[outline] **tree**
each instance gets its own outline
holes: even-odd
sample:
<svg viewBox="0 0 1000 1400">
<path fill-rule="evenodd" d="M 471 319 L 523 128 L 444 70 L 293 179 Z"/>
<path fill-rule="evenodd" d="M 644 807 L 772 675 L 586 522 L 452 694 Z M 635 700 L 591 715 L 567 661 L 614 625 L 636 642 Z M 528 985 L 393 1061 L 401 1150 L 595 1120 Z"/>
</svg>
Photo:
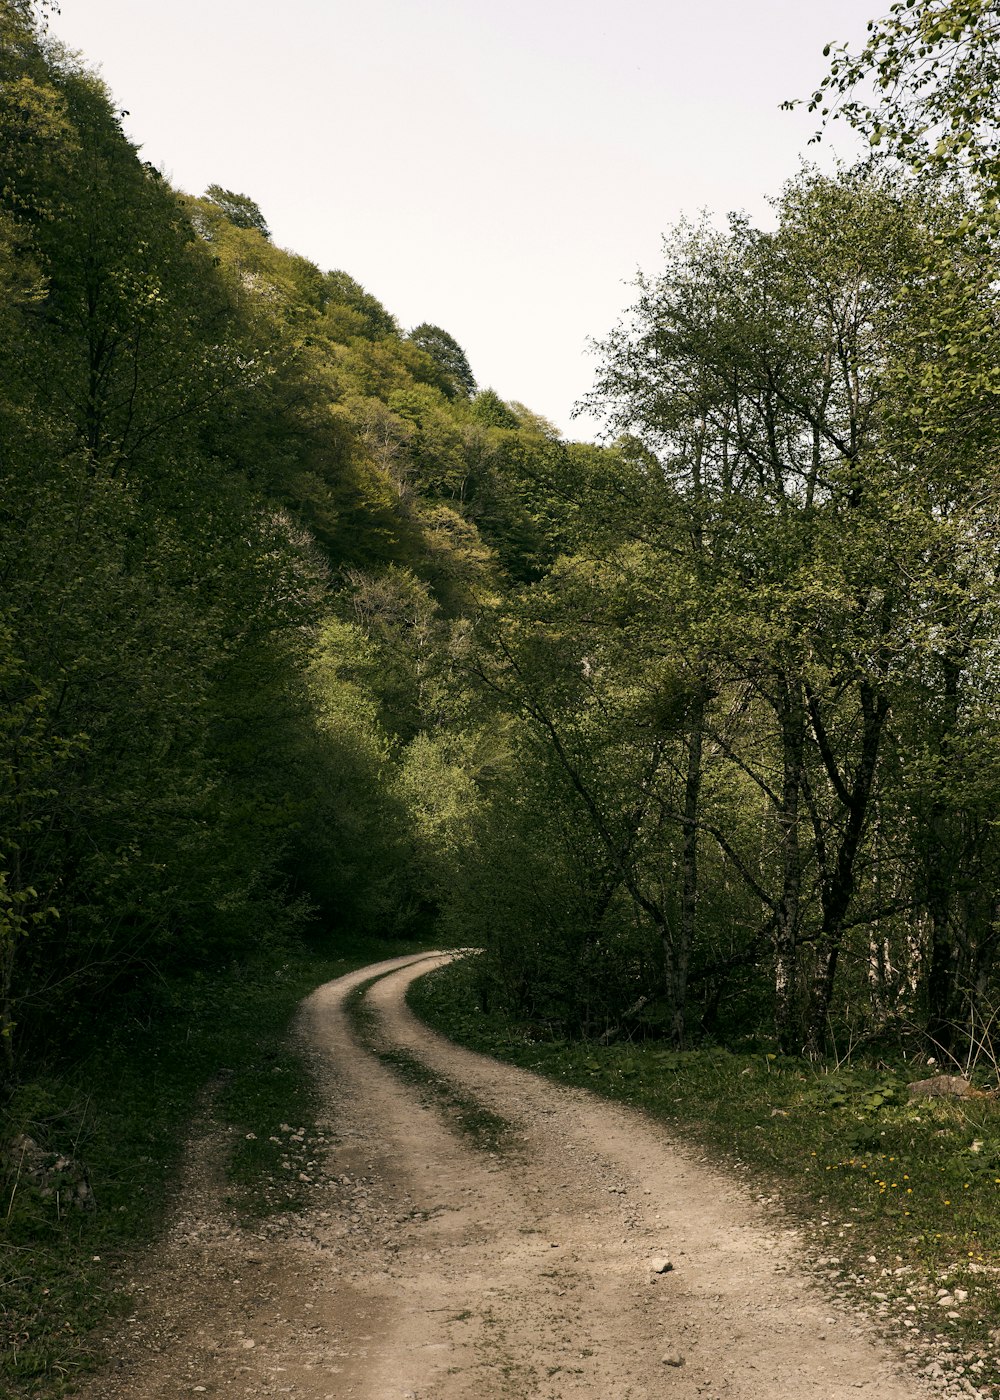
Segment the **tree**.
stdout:
<svg viewBox="0 0 1000 1400">
<path fill-rule="evenodd" d="M 374 340 L 399 335 L 399 324 L 377 298 L 367 291 L 349 274 L 341 270 L 334 270 L 326 274 L 323 291 L 329 315 L 342 307 L 354 312 L 358 317 L 356 333 Z"/>
<path fill-rule="evenodd" d="M 302 910 L 284 897 L 284 863 L 298 819 L 289 776 L 309 710 L 303 704 L 307 640 L 318 597 L 316 564 L 276 505 L 254 491 L 232 457 L 211 451 L 207 423 L 236 415 L 245 381 L 255 377 L 238 304 L 172 191 L 146 169 L 124 137 L 102 86 L 72 60 L 50 55 L 27 32 L 0 47 L 4 81 L 0 105 L 0 273 L 5 287 L 0 354 L 0 577 L 0 887 L 0 1012 L 7 1049 L 15 1020 L 23 1053 L 55 1023 L 69 1036 L 103 994 L 173 967 L 224 960 L 249 944 L 253 906 L 274 929 L 293 927 Z"/>
<path fill-rule="evenodd" d="M 980 817 L 985 790 L 992 782 L 994 733 L 982 670 L 991 632 L 988 569 L 978 554 L 989 528 L 980 512 L 994 509 L 997 338 L 995 292 L 1000 180 L 1000 12 L 994 0 L 909 0 L 892 6 L 889 16 L 869 25 L 869 39 L 858 52 L 833 47 L 830 70 L 809 105 L 826 119 L 840 117 L 867 136 L 879 158 L 909 167 L 927 187 L 927 198 L 952 203 L 951 258 L 917 259 L 909 278 L 914 300 L 913 340 L 900 364 L 895 432 L 928 473 L 939 537 L 933 555 L 939 583 L 935 601 L 938 629 L 933 649 L 933 697 L 925 690 L 925 748 L 913 771 L 922 819 L 915 831 L 914 855 L 931 935 L 926 989 L 931 1031 L 938 1043 L 950 1044 L 961 1021 L 973 1016 L 985 995 L 996 941 L 996 917 L 982 909 L 974 891 L 989 884 L 990 848 Z M 974 740 L 966 726 L 973 712 L 981 729 Z M 979 756 L 974 773 L 968 763 L 973 750 Z"/>
<path fill-rule="evenodd" d="M 233 225 L 239 228 L 255 231 L 269 240 L 272 235 L 258 205 L 249 196 L 225 189 L 217 184 L 211 184 L 206 189 L 204 198 L 219 208 Z"/>
<path fill-rule="evenodd" d="M 711 838 L 762 908 L 772 940 L 776 1022 L 783 1045 L 821 1050 L 852 932 L 901 910 L 905 843 L 880 849 L 879 861 L 896 861 L 897 883 L 878 874 L 873 844 L 899 763 L 932 733 L 931 711 L 908 711 L 915 730 L 892 722 L 904 712 L 903 696 L 925 684 L 939 646 L 976 626 L 973 607 L 956 605 L 954 537 L 976 538 L 978 509 L 935 434 L 918 443 L 910 410 L 914 374 L 934 374 L 945 344 L 922 300 L 972 273 L 973 305 L 986 293 L 972 255 L 953 241 L 955 210 L 869 175 L 848 175 L 834 182 L 808 175 L 785 190 L 777 232 L 761 235 L 736 218 L 727 233 L 685 228 L 668 247 L 666 271 L 642 286 L 631 322 L 607 341 L 596 400 L 615 431 L 639 438 L 661 480 L 662 524 L 646 508 L 624 526 L 663 552 L 663 571 L 684 571 L 700 614 L 707 701 L 699 720 L 700 736 L 738 772 L 764 799 L 764 844 L 747 845 L 735 812 L 700 813 L 693 771 L 689 824 Z M 931 615 L 942 620 L 932 645 L 924 630 Z M 677 631 L 673 616 L 661 614 L 665 633 Z M 697 734 L 690 732 L 687 752 L 694 763 Z M 943 672 L 932 681 L 938 704 Z"/>
<path fill-rule="evenodd" d="M 477 386 L 466 355 L 456 340 L 446 331 L 440 327 L 429 323 L 422 323 L 410 331 L 407 338 L 431 357 L 443 374 L 445 392 L 451 397 L 458 395 L 470 397 L 475 395 Z"/>
<path fill-rule="evenodd" d="M 994 206 L 1000 181 L 1000 125 L 996 98 L 1000 87 L 1000 9 L 994 0 L 896 0 L 886 18 L 868 23 L 869 36 L 863 47 L 852 53 L 847 45 L 828 45 L 824 53 L 831 58 L 830 70 L 809 102 L 809 111 L 844 120 L 868 137 L 872 147 L 890 154 L 905 165 L 936 178 L 959 179 L 969 176 L 983 197 Z M 865 94 L 866 84 L 876 88 L 872 98 Z"/>
</svg>

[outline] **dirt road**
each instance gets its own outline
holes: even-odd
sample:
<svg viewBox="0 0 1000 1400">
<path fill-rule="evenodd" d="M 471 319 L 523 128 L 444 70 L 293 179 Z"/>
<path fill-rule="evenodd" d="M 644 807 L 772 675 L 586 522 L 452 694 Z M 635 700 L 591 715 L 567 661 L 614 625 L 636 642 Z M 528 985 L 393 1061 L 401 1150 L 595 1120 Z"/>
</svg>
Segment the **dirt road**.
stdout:
<svg viewBox="0 0 1000 1400">
<path fill-rule="evenodd" d="M 243 1232 L 223 1210 L 218 1162 L 227 1142 L 210 1131 L 196 1144 L 175 1220 L 154 1270 L 135 1284 L 135 1312 L 122 1330 L 119 1367 L 85 1392 L 90 1400 L 158 1400 L 196 1394 L 226 1397 L 296 1396 L 301 1400 L 738 1400 L 911 1400 L 925 1392 L 857 1321 L 824 1298 L 798 1266 L 795 1236 L 762 1219 L 735 1182 L 670 1141 L 664 1129 L 635 1113 L 458 1049 L 421 1027 L 404 1007 L 405 987 L 441 959 L 423 956 L 379 964 L 322 987 L 304 1004 L 300 1028 L 329 1094 L 328 1158 L 304 1164 L 315 1204 L 308 1217 Z M 364 1029 L 345 1013 L 345 997 L 377 975 L 363 1002 Z M 489 1110 L 486 1139 L 464 1130 L 477 1122 L 471 1100 Z M 673 1267 L 654 1273 L 654 1258 Z"/>
</svg>

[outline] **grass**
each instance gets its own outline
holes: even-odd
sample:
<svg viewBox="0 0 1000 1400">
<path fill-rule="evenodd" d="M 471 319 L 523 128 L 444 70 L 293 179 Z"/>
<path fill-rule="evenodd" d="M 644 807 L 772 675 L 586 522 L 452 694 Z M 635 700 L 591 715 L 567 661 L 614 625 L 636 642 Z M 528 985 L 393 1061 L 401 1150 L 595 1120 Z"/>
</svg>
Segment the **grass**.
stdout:
<svg viewBox="0 0 1000 1400">
<path fill-rule="evenodd" d="M 26 1134 L 48 1153 L 66 1155 L 85 1166 L 97 1209 L 83 1212 L 41 1194 L 24 1173 L 23 1153 L 9 1152 L 0 1166 L 0 1395 L 47 1400 L 65 1393 L 101 1360 L 99 1329 L 126 1301 L 118 1285 L 128 1259 L 160 1231 L 187 1136 L 211 1091 L 213 1120 L 231 1128 L 235 1147 L 228 1164 L 230 1208 L 240 1217 L 294 1210 L 304 1204 L 304 1187 L 297 1177 L 318 1137 L 316 1092 L 307 1066 L 287 1034 L 299 1000 L 316 986 L 371 961 L 420 950 L 420 945 L 356 940 L 343 943 L 329 957 L 303 951 L 277 953 L 217 976 L 205 976 L 159 988 L 155 1010 L 117 1018 L 114 1029 L 77 1060 L 22 1083 L 5 1105 L 0 1142 Z"/>
<path fill-rule="evenodd" d="M 831 1288 L 868 1312 L 884 1329 L 906 1340 L 917 1362 L 932 1358 L 977 1386 L 1000 1387 L 1000 1106 L 992 1097 L 960 1100 L 910 1099 L 907 1081 L 932 1073 L 922 1066 L 857 1063 L 837 1069 L 796 1058 L 712 1048 L 676 1053 L 655 1042 L 607 1046 L 561 1041 L 539 1041 L 503 1016 L 482 1014 L 475 995 L 475 968 L 470 959 L 422 977 L 411 987 L 410 1004 L 423 1019 L 461 1044 L 648 1111 L 741 1172 L 760 1200 L 798 1219 L 815 1269 Z"/>
<path fill-rule="evenodd" d="M 447 1126 L 461 1133 L 475 1148 L 496 1155 L 509 1154 L 513 1147 L 514 1127 L 509 1121 L 486 1108 L 447 1077 L 438 1073 L 400 1047 L 382 1045 L 378 1034 L 376 1017 L 364 1000 L 374 978 L 354 989 L 344 1004 L 353 1028 L 364 1046 L 403 1081 L 421 1090 L 424 1103 L 437 1108 L 441 1113 Z"/>
</svg>

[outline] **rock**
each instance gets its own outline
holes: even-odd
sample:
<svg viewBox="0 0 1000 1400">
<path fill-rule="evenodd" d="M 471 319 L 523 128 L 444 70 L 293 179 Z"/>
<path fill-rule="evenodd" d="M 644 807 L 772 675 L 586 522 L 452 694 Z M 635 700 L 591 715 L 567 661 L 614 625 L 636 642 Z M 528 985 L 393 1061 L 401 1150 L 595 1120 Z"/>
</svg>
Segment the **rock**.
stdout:
<svg viewBox="0 0 1000 1400">
<path fill-rule="evenodd" d="M 21 1135 L 12 1141 L 7 1151 L 8 1161 L 16 1177 L 22 1176 L 34 1186 L 42 1198 L 55 1198 L 60 1208 L 71 1206 L 80 1211 L 94 1211 L 96 1204 L 89 1182 L 87 1171 L 83 1164 L 68 1156 L 47 1151 L 27 1135 Z"/>
<path fill-rule="evenodd" d="M 912 1082 L 909 1086 L 909 1094 L 910 1098 L 929 1097 L 985 1097 L 983 1091 L 979 1090 L 963 1077 L 954 1075 L 939 1075 L 925 1080 Z"/>
<path fill-rule="evenodd" d="M 673 1270 L 673 1266 L 669 1258 L 662 1256 L 658 1256 L 651 1259 L 649 1266 L 653 1273 L 658 1274 L 662 1274 Z"/>
<path fill-rule="evenodd" d="M 662 1364 L 673 1367 L 681 1367 L 684 1363 L 684 1358 L 682 1354 L 678 1352 L 671 1352 L 666 1354 L 662 1358 Z"/>
</svg>

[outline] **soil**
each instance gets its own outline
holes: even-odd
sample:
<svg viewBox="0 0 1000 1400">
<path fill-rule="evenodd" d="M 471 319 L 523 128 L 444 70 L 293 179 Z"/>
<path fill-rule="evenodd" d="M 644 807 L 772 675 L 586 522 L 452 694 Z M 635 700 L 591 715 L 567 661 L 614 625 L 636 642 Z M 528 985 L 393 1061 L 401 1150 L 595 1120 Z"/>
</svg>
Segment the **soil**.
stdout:
<svg viewBox="0 0 1000 1400">
<path fill-rule="evenodd" d="M 298 1029 L 326 1093 L 328 1119 L 319 1146 L 283 1125 L 310 1204 L 305 1212 L 241 1225 L 226 1200 L 223 1168 L 231 1139 L 207 1121 L 194 1141 L 168 1234 L 144 1260 L 129 1285 L 135 1307 L 114 1341 L 115 1365 L 79 1393 L 87 1400 L 174 1400 L 178 1396 L 251 1397 L 292 1396 L 304 1400 L 843 1400 L 913 1400 L 929 1386 L 842 1304 L 827 1297 L 805 1268 L 798 1232 L 765 1216 L 739 1184 L 642 1115 L 452 1046 L 418 1023 L 403 1003 L 408 982 L 440 963 L 444 955 L 421 955 L 377 964 L 322 987 L 303 1004 Z M 408 1055 L 510 1125 L 502 1146 L 464 1130 L 454 1091 L 444 1102 L 406 1069 Z M 343 1005 L 350 991 L 377 975 L 366 997 L 376 1042 L 353 1029 Z M 384 1060 L 393 1047 L 404 1072 Z"/>
</svg>

